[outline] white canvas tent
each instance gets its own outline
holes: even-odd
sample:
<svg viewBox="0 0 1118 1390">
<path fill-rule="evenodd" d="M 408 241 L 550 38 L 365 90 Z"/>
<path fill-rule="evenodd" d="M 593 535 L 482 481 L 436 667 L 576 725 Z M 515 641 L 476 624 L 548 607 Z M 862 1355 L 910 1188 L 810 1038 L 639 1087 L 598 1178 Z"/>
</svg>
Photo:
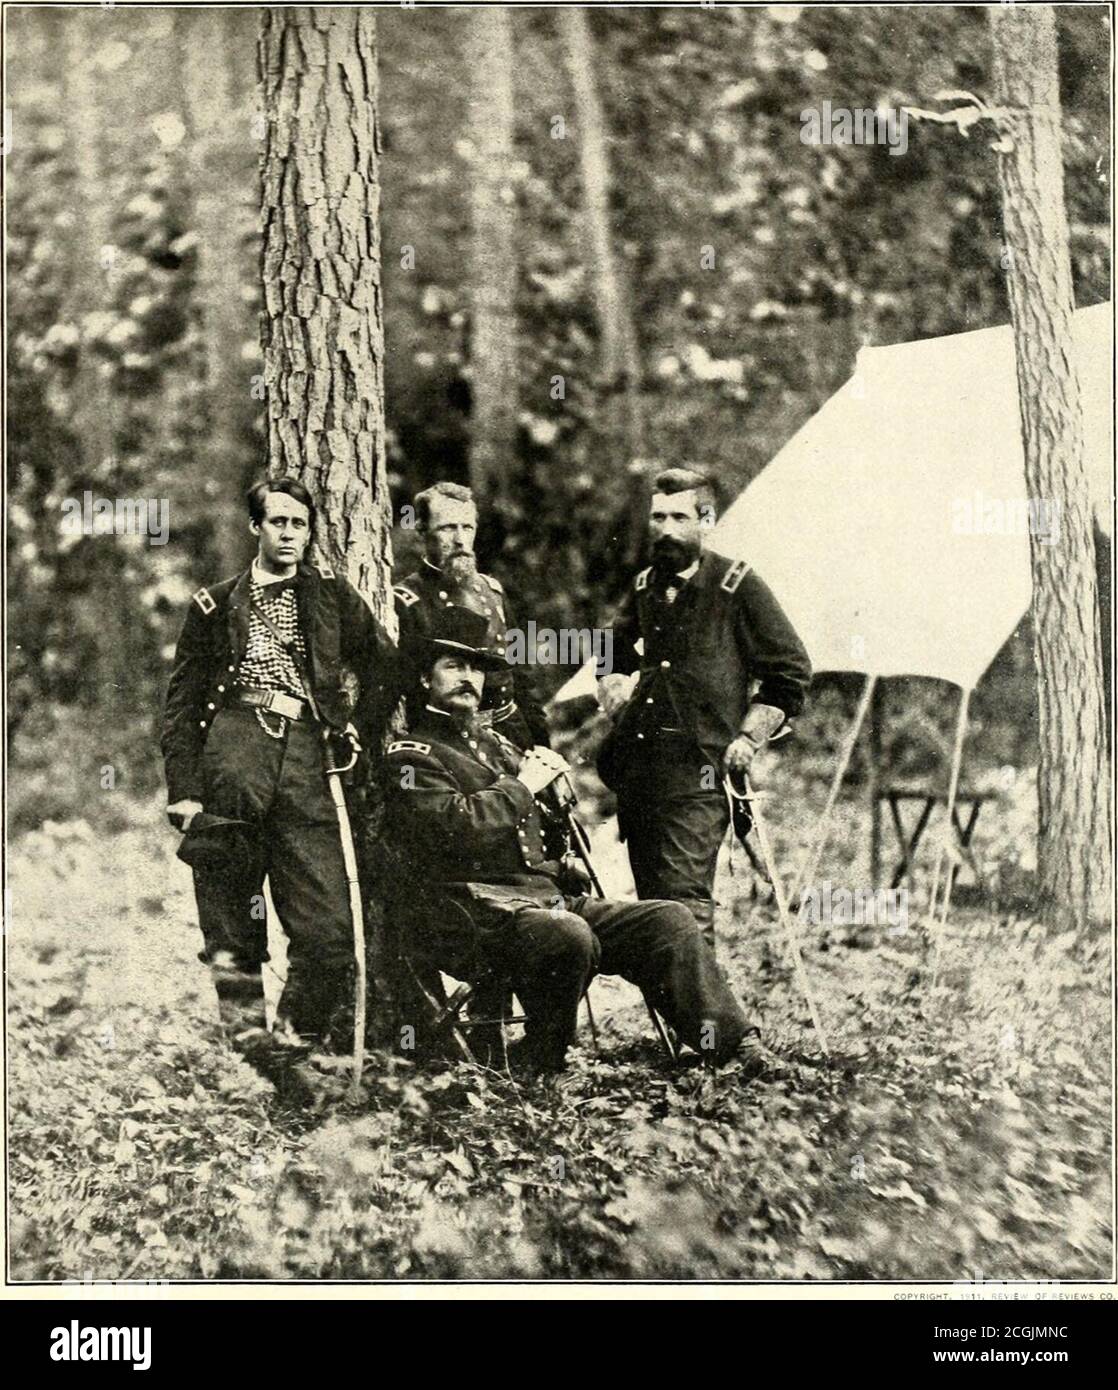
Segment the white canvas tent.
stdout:
<svg viewBox="0 0 1118 1390">
<path fill-rule="evenodd" d="M 732 558 L 746 558 L 773 589 L 804 641 L 817 671 L 857 671 L 880 676 L 934 676 L 971 690 L 1018 624 L 1031 602 L 1028 512 L 1012 332 L 1007 326 L 859 352 L 855 374 L 785 446 L 721 517 L 708 546 Z M 1086 426 L 1086 456 L 1097 515 L 1109 531 L 1112 506 L 1112 330 L 1109 304 L 1079 311 L 1074 322 Z M 1061 521 L 1034 504 L 1034 519 L 1051 525 L 1057 543 Z"/>
<path fill-rule="evenodd" d="M 745 558 L 769 584 L 805 642 L 816 671 L 858 671 L 867 675 L 867 686 L 834 779 L 823 825 L 834 803 L 877 677 L 915 675 L 946 679 L 962 689 L 946 825 L 956 789 L 969 693 L 1024 616 L 1031 602 L 1029 521 L 1056 542 L 1064 519 L 1026 493 L 1012 327 L 1007 326 L 859 352 L 854 376 L 791 439 L 723 515 L 708 540 L 709 548 L 735 559 Z M 1077 364 L 1084 409 L 1089 505 L 1108 534 L 1113 512 L 1113 336 L 1110 304 L 1077 311 L 1074 322 Z M 556 694 L 556 705 L 594 691 L 593 671 L 584 667 Z"/>
<path fill-rule="evenodd" d="M 877 677 L 914 675 L 945 679 L 962 690 L 948 791 L 944 849 L 950 832 L 970 692 L 1031 605 L 1030 525 L 1056 545 L 1066 519 L 1027 494 L 1012 326 L 860 351 L 853 377 L 797 433 L 723 515 L 710 538 L 709 547 L 732 558 L 746 558 L 769 583 L 805 642 L 816 671 L 860 671 L 868 681 L 834 777 L 815 846 L 800 872 L 799 887 L 808 886 L 824 846 L 829 819 Z M 1075 344 L 1085 423 L 1085 461 L 1090 497 L 1083 500 L 1109 534 L 1113 515 L 1113 327 L 1109 303 L 1075 313 Z M 930 907 L 934 910 L 940 870 L 937 864 Z"/>
<path fill-rule="evenodd" d="M 875 675 L 926 675 L 972 689 L 1031 604 L 1029 537 L 1018 521 L 1027 504 L 1011 326 L 860 351 L 854 376 L 803 426 L 725 512 L 709 538 L 709 547 L 732 558 L 747 558 L 776 594 L 806 643 L 816 671 L 857 671 Z M 1076 312 L 1076 344 L 1086 432 L 1086 463 L 1096 518 L 1109 534 L 1112 528 L 1113 395 L 1111 307 L 1107 303 Z M 558 705 L 595 693 L 590 662 L 562 687 L 551 703 Z"/>
</svg>

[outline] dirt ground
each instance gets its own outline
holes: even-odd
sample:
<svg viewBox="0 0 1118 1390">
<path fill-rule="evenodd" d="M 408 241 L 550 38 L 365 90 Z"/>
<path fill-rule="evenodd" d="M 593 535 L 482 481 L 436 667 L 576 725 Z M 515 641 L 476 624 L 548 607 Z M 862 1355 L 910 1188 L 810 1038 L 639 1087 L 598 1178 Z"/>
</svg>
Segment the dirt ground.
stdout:
<svg viewBox="0 0 1118 1390">
<path fill-rule="evenodd" d="M 739 994 L 796 1073 L 784 1082 L 744 1081 L 736 1069 L 670 1068 L 658 1048 L 636 992 L 619 981 L 597 980 L 592 990 L 603 1055 L 595 1056 L 586 1026 L 565 1076 L 528 1086 L 472 1065 L 418 1069 L 403 1059 L 373 1054 L 360 1107 L 339 1100 L 301 1124 L 277 1107 L 273 1093 L 220 1039 L 207 975 L 200 963 L 188 872 L 177 860 L 157 801 L 129 805 L 122 830 L 102 837 L 84 820 L 47 824 L 12 845 L 8 923 L 7 1029 L 11 1275 L 19 1280 L 158 1280 L 232 1278 L 631 1278 L 1049 1280 L 1104 1278 L 1110 1271 L 1110 940 L 1074 934 L 1052 939 L 1025 915 L 960 904 L 929 946 L 912 903 L 907 926 L 800 925 L 799 935 L 832 1055 L 823 1056 L 787 958 L 778 918 L 738 849 L 721 874 L 720 955 Z M 840 817 L 826 875 L 856 884 L 865 827 L 849 807 Z M 617 882 L 625 866 L 607 826 L 596 835 L 604 876 Z M 769 804 L 782 863 L 794 863 L 787 811 L 778 797 Z M 1011 806 L 993 833 L 1016 835 Z M 807 807 L 797 844 L 811 828 Z"/>
</svg>

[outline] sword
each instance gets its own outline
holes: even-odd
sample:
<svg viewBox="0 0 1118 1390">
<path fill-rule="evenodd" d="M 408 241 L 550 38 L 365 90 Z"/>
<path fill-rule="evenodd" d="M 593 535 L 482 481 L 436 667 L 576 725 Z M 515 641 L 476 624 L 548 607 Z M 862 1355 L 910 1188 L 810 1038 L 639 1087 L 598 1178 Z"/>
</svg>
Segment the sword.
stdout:
<svg viewBox="0 0 1118 1390">
<path fill-rule="evenodd" d="M 355 846 L 340 775 L 355 767 L 360 750 L 357 734 L 350 724 L 344 734 L 350 745 L 350 757 L 347 763 L 325 767 L 325 774 L 338 821 L 351 913 L 356 971 L 353 1057 L 350 1096 L 355 1102 L 358 1098 L 364 1062 L 366 1019 L 366 953 L 363 909 Z M 324 727 L 324 739 L 328 742 L 331 732 Z"/>
<path fill-rule="evenodd" d="M 829 1057 L 830 1053 L 793 928 L 787 903 L 783 881 L 777 870 L 766 825 L 757 794 L 753 792 L 746 777 L 742 791 L 735 788 L 731 776 L 727 775 L 724 780 L 725 792 L 730 799 L 749 803 L 765 869 L 773 889 L 779 915 L 786 934 L 788 952 L 792 960 L 797 979 L 808 1006 L 810 1016 L 825 1056 Z"/>
</svg>

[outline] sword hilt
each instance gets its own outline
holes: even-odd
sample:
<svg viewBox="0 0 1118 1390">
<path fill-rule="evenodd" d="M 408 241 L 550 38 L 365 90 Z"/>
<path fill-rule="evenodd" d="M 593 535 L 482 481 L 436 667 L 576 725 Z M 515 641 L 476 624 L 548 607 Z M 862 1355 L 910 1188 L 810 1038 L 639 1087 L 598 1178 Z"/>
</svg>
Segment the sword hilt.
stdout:
<svg viewBox="0 0 1118 1390">
<path fill-rule="evenodd" d="M 327 729 L 324 735 L 328 743 L 333 734 L 347 741 L 350 749 L 350 756 L 348 762 L 335 766 L 326 766 L 325 775 L 330 776 L 339 775 L 350 771 L 356 764 L 361 751 L 361 746 L 357 732 L 351 724 L 338 736 L 335 730 Z"/>
</svg>

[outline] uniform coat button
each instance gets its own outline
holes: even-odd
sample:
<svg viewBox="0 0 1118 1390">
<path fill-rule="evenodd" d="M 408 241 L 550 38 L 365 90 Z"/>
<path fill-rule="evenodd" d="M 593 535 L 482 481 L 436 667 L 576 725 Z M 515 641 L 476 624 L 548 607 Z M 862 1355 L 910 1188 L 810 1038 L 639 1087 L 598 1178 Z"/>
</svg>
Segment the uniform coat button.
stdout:
<svg viewBox="0 0 1118 1390">
<path fill-rule="evenodd" d="M 200 721 L 200 727 L 204 729 L 206 726 L 206 722 L 207 721 L 204 720 Z"/>
<path fill-rule="evenodd" d="M 661 669 L 670 669 L 672 663 L 668 660 L 663 660 L 661 663 Z"/>
<path fill-rule="evenodd" d="M 220 685 L 217 687 L 218 693 L 225 693 L 225 685 Z"/>
</svg>

